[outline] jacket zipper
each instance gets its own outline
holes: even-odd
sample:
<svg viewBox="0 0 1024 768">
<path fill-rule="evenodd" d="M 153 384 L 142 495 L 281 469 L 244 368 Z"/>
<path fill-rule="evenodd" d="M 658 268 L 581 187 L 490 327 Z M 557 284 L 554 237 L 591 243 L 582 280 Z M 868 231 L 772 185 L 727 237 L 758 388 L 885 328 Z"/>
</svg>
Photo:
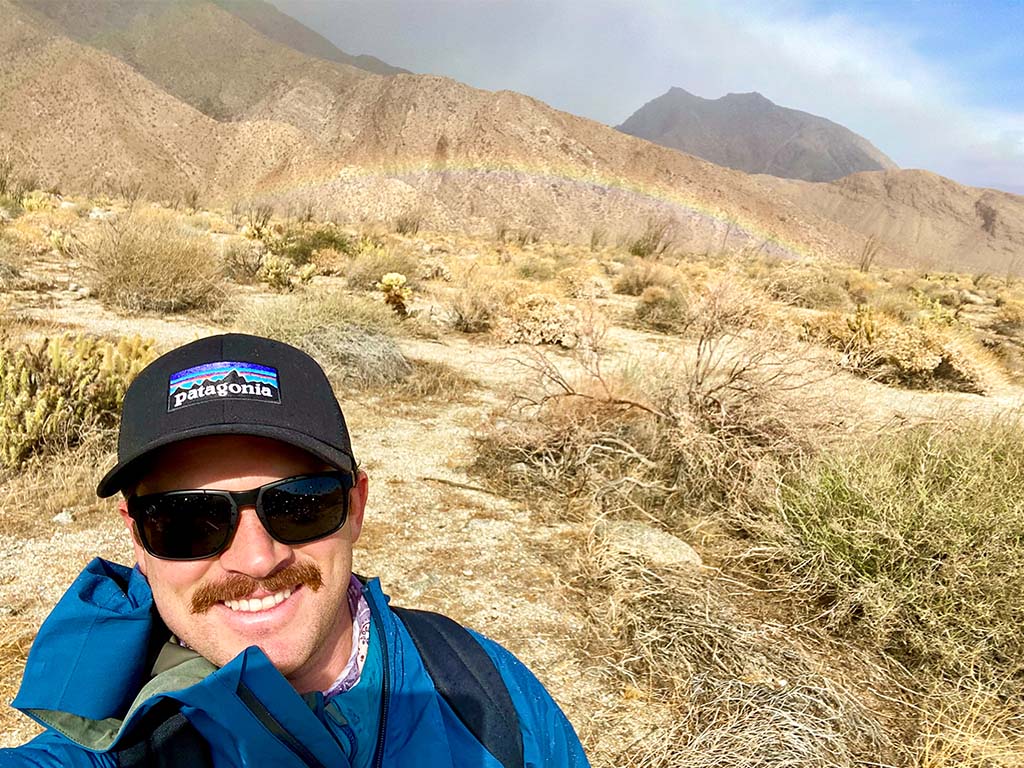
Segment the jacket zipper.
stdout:
<svg viewBox="0 0 1024 768">
<path fill-rule="evenodd" d="M 390 693 L 390 672 L 387 639 L 385 635 L 383 623 L 377 610 L 370 610 L 380 639 L 380 647 L 382 651 L 382 662 L 383 674 L 381 711 L 378 735 L 378 740 L 373 764 L 375 768 L 382 768 L 383 764 L 384 747 L 387 724 Z"/>
</svg>

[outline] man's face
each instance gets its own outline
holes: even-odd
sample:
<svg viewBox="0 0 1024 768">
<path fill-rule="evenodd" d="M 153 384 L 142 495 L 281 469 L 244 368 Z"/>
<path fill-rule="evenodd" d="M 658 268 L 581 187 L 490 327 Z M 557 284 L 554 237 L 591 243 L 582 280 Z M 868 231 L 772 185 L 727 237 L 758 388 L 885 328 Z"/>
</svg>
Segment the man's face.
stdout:
<svg viewBox="0 0 1024 768">
<path fill-rule="evenodd" d="M 360 534 L 367 492 L 366 476 L 360 473 L 350 494 L 348 520 L 339 531 L 322 539 L 299 545 L 282 544 L 269 535 L 252 507 L 241 507 L 238 528 L 228 548 L 218 555 L 198 561 L 168 561 L 149 555 L 134 536 L 136 558 L 151 587 L 160 616 L 175 635 L 213 663 L 223 666 L 248 646 L 258 645 L 300 692 L 327 689 L 344 667 L 351 651 L 351 617 L 346 594 L 352 569 L 352 546 Z M 280 479 L 325 470 L 324 464 L 308 453 L 271 439 L 243 436 L 216 436 L 189 440 L 162 449 L 153 458 L 136 491 L 138 495 L 184 489 L 248 490 Z M 221 600 L 196 613 L 193 599 L 199 590 L 201 605 L 203 592 L 232 600 L 288 596 L 271 607 L 255 611 L 234 610 Z M 273 576 L 290 584 L 273 592 L 258 582 Z M 244 594 L 224 585 L 249 582 Z M 309 576 L 319 571 L 322 583 L 317 589 Z M 134 527 L 122 502 L 121 512 L 130 530 Z"/>
</svg>

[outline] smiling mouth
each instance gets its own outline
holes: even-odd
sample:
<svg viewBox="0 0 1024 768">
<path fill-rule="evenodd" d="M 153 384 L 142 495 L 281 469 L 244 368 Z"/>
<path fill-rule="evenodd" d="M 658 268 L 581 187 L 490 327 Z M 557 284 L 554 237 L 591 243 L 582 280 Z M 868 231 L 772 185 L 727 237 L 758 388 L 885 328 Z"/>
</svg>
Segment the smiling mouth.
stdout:
<svg viewBox="0 0 1024 768">
<path fill-rule="evenodd" d="M 222 604 L 235 612 L 255 613 L 268 610 L 275 607 L 283 602 L 293 594 L 294 589 L 286 589 L 262 598 L 253 598 L 223 601 Z"/>
</svg>

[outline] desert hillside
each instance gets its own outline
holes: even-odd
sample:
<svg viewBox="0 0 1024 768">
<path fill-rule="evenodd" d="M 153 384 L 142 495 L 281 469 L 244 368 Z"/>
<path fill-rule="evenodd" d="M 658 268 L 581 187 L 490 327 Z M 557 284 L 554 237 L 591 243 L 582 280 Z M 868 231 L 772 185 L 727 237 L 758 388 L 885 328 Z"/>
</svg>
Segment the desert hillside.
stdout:
<svg viewBox="0 0 1024 768">
<path fill-rule="evenodd" d="M 1020 198 L 1008 195 L 990 203 L 985 193 L 927 175 L 917 178 L 918 192 L 893 199 L 887 183 L 793 184 L 729 169 L 557 110 L 520 93 L 482 91 L 446 78 L 403 74 L 384 76 L 343 64 L 292 25 L 278 24 L 268 7 L 253 4 L 244 14 L 231 4 L 210 1 L 157 3 L 0 0 L 8 23 L 0 34 L 0 144 L 48 185 L 68 190 L 99 191 L 140 184 L 149 196 L 168 200 L 190 194 L 212 203 L 268 202 L 344 219 L 390 221 L 413 214 L 435 228 L 457 228 L 479 235 L 507 229 L 583 242 L 609 239 L 624 243 L 645 231 L 664 232 L 676 247 L 700 253 L 749 249 L 781 255 L 856 262 L 869 253 L 878 263 L 939 265 L 1003 273 L 1021 248 L 1018 235 L 1024 214 Z M 967 212 L 975 203 L 983 214 L 944 216 L 947 193 Z M 997 211 L 999 226 L 987 225 L 989 204 Z"/>
<path fill-rule="evenodd" d="M 772 179 L 762 180 L 806 211 L 820 215 L 883 242 L 907 262 L 912 261 L 926 268 L 971 270 L 1016 276 L 1024 272 L 1024 197 L 996 190 L 967 187 L 930 172 L 917 169 L 855 174 L 828 184 L 820 184 Z"/>
<path fill-rule="evenodd" d="M 832 181 L 855 172 L 896 169 L 896 164 L 863 137 L 838 124 L 824 118 L 777 105 L 758 93 L 731 93 L 718 99 L 705 99 L 674 86 L 668 92 L 644 105 L 618 127 L 620 131 L 700 157 L 713 163 L 743 171 L 811 181 Z"/>
</svg>

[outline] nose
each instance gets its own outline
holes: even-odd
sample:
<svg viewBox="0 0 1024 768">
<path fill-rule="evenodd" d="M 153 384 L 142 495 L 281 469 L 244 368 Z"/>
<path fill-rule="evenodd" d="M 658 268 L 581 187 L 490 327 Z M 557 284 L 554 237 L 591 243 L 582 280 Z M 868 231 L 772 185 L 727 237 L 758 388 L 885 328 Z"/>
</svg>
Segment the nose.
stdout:
<svg viewBox="0 0 1024 768">
<path fill-rule="evenodd" d="M 242 507 L 239 513 L 239 524 L 230 545 L 220 556 L 219 563 L 226 570 L 247 575 L 253 578 L 264 578 L 277 571 L 293 557 L 291 546 L 277 541 L 270 536 L 257 515 L 254 507 Z"/>
</svg>

